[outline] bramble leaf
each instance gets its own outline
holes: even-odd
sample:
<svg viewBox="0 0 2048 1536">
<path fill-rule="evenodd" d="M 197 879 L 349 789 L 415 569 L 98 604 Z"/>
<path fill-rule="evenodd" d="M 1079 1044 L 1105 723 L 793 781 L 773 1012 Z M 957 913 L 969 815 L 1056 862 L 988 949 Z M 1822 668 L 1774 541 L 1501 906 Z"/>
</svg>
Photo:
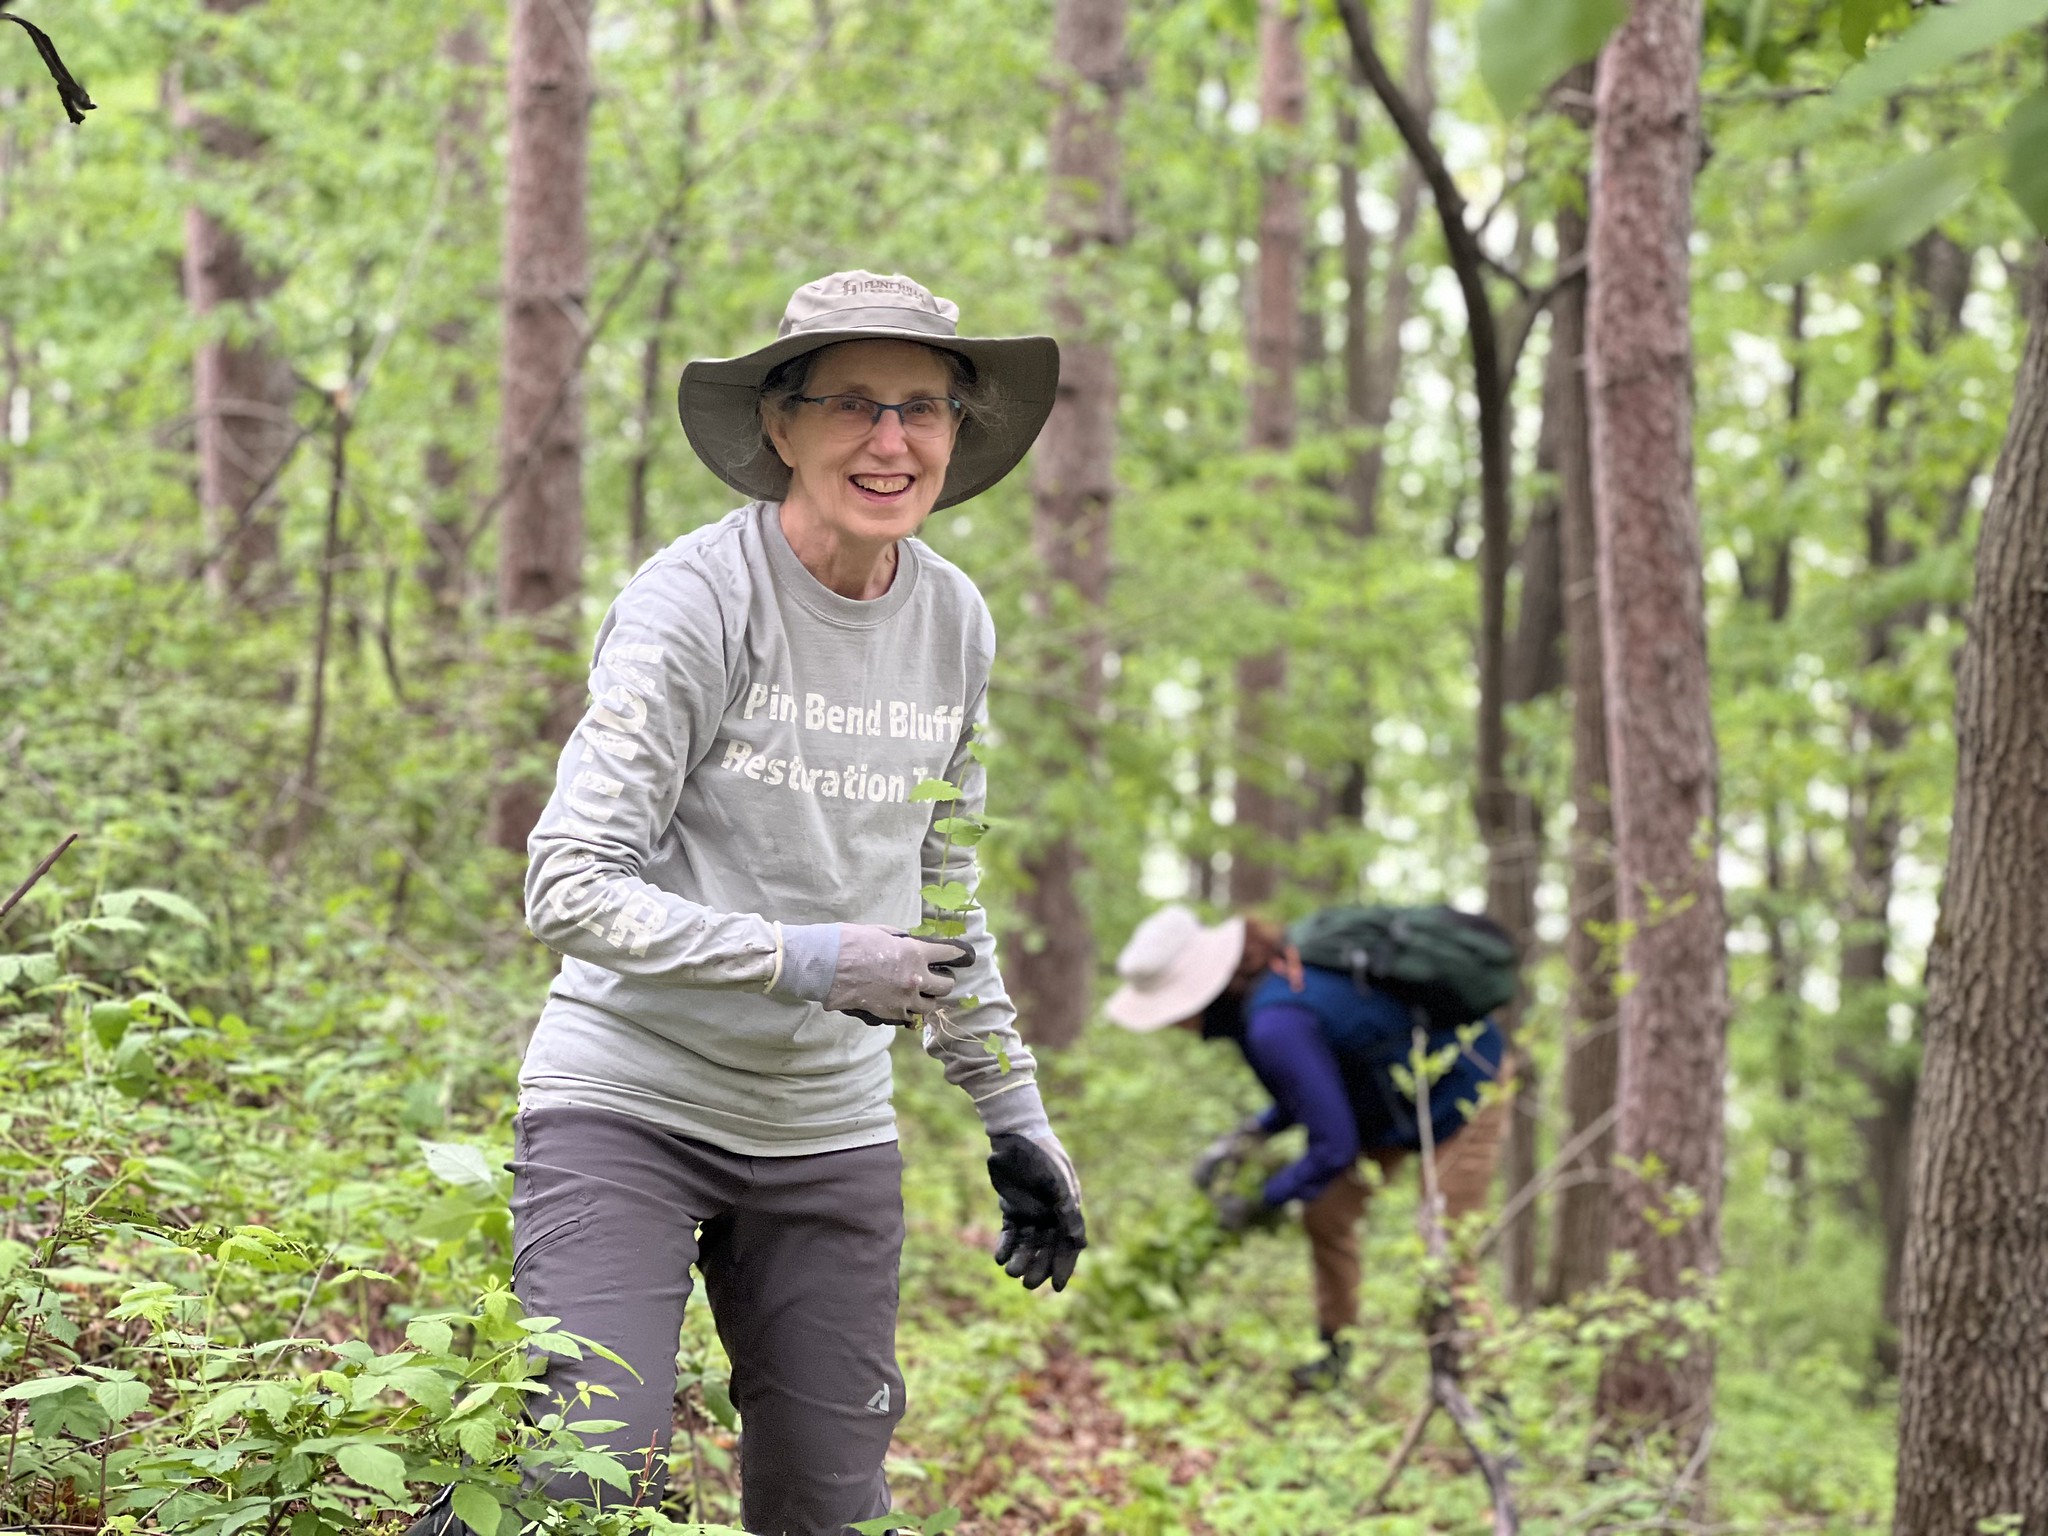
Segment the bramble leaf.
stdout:
<svg viewBox="0 0 2048 1536">
<path fill-rule="evenodd" d="M 1505 118 L 1519 117 L 1567 69 L 1594 56 L 1627 14 L 1626 0 L 1485 0 L 1477 21 L 1479 68 L 1488 91 Z"/>
</svg>

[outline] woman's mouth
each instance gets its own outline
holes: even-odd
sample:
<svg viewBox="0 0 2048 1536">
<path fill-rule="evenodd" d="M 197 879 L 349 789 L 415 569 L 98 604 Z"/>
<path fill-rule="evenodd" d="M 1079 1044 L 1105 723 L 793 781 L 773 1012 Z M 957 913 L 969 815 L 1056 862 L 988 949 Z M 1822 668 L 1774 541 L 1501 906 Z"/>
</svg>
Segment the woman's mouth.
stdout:
<svg viewBox="0 0 2048 1536">
<path fill-rule="evenodd" d="M 900 501 L 907 493 L 914 481 L 914 476 L 899 474 L 895 475 L 854 475 L 847 478 L 864 500 L 874 504 L 887 505 Z"/>
</svg>

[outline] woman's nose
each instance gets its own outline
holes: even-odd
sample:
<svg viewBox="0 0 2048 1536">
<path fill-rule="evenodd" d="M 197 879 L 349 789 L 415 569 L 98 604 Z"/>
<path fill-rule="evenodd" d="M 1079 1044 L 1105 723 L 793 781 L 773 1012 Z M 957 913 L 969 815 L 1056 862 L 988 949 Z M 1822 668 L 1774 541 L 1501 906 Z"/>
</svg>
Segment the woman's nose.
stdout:
<svg viewBox="0 0 2048 1536">
<path fill-rule="evenodd" d="M 893 454 L 903 451 L 907 446 L 907 435 L 902 421 L 896 412 L 885 409 L 870 435 L 869 446 L 884 454 Z"/>
</svg>

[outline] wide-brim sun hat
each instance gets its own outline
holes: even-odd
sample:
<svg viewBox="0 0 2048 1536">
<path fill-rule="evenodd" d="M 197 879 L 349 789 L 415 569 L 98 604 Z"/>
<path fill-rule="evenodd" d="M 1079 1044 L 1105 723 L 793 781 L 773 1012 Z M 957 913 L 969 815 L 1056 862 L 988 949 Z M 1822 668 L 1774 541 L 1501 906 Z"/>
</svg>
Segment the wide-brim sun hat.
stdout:
<svg viewBox="0 0 2048 1536">
<path fill-rule="evenodd" d="M 759 408 L 761 388 L 775 367 L 799 355 L 841 342 L 878 339 L 913 341 L 965 356 L 999 401 L 990 421 L 962 420 L 936 509 L 955 505 L 995 485 L 1024 458 L 1053 407 L 1059 376 L 1058 344 L 1048 336 L 974 337 L 958 335 L 958 307 L 907 277 L 856 270 L 833 274 L 798 287 L 786 307 L 774 342 L 737 358 L 692 360 L 684 369 L 678 388 L 678 414 L 692 448 L 719 479 L 751 498 L 774 501 L 787 495 L 791 470 L 762 438 Z"/>
<path fill-rule="evenodd" d="M 1176 903 L 1162 908 L 1139 925 L 1117 959 L 1117 971 L 1122 983 L 1103 1008 L 1111 1022 L 1139 1034 L 1158 1030 L 1200 1013 L 1226 989 L 1242 959 L 1245 941 L 1245 921 L 1237 916 L 1215 925 L 1204 925 L 1190 908 Z"/>
</svg>

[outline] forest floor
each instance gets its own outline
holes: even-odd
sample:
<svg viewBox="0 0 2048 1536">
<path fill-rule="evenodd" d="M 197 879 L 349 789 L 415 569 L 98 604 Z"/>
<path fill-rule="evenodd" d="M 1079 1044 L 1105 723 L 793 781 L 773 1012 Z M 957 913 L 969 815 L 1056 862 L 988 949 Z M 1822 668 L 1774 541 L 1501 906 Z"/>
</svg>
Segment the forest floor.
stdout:
<svg viewBox="0 0 2048 1536">
<path fill-rule="evenodd" d="M 349 896 L 294 909 L 291 942 L 231 940 L 179 896 L 78 887 L 58 922 L 22 923 L 9 942 L 31 960 L 0 961 L 0 1380 L 12 1434 L 0 1529 L 295 1533 L 312 1490 L 385 1530 L 430 1485 L 432 1448 L 404 1396 L 422 1364 L 471 1369 L 436 1314 L 467 1312 L 509 1264 L 505 1177 L 519 1047 L 545 987 L 546 957 L 508 931 L 471 950 L 431 954 L 386 932 Z M 908 1217 L 900 1342 L 909 1406 L 889 1467 L 900 1510 L 923 1521 L 955 1507 L 964 1536 L 1205 1533 L 1466 1533 L 1488 1525 L 1487 1491 L 1449 1425 L 1436 1421 L 1382 1496 L 1395 1449 L 1426 1392 L 1417 1307 L 1425 1275 L 1411 1189 L 1388 1189 L 1368 1221 L 1364 1318 L 1350 1380 L 1329 1394 L 1297 1394 L 1286 1372 L 1314 1351 L 1305 1243 L 1291 1228 L 1221 1244 L 1186 1179 L 1188 1159 L 1257 1100 L 1253 1080 L 1223 1048 L 1103 1031 L 1043 1068 L 1048 1104 L 1087 1186 L 1092 1244 L 1067 1294 L 1026 1293 L 989 1262 L 996 1215 L 972 1110 L 906 1038 L 896 1060 Z M 1704 1504 L 1689 1509 L 1682 1467 L 1647 1446 L 1596 1484 L 1584 1479 L 1600 1350 L 1636 1316 L 1614 1295 L 1518 1318 L 1494 1300 L 1479 1309 L 1469 1379 L 1515 1469 L 1525 1531 L 1873 1531 L 1889 1508 L 1890 1410 L 1864 1369 L 1811 1327 L 1773 1289 L 1812 1278 L 1742 1273 L 1739 1202 L 1713 1462 Z M 734 1437 L 718 1410 L 724 1366 L 706 1308 L 694 1306 L 684 1332 L 675 1515 L 736 1521 Z M 310 1406 L 351 1372 L 350 1446 Z M 280 1465 L 310 1484 L 261 1490 Z"/>
</svg>

